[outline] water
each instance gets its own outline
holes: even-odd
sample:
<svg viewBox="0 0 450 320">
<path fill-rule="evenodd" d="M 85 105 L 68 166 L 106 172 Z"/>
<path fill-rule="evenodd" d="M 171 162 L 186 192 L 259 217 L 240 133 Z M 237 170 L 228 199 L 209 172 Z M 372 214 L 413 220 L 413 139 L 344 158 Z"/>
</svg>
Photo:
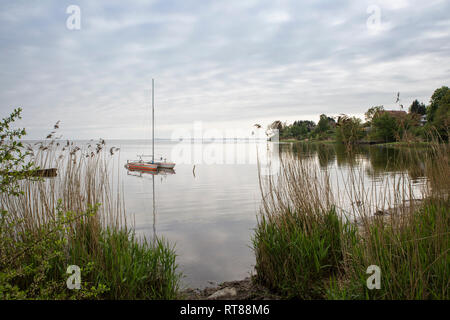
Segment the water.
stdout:
<svg viewBox="0 0 450 320">
<path fill-rule="evenodd" d="M 210 281 L 215 283 L 228 280 L 241 279 L 249 276 L 255 261 L 251 246 L 252 229 L 256 227 L 256 217 L 260 202 L 257 165 L 247 160 L 240 163 L 218 164 L 205 164 L 200 161 L 195 162 L 195 172 L 193 169 L 194 163 L 182 163 L 172 158 L 176 163 L 175 174 L 154 176 L 150 174 L 129 173 L 123 167 L 127 159 L 135 159 L 137 154 L 151 154 L 150 148 L 141 142 L 132 142 L 119 141 L 110 143 L 120 148 L 120 162 L 126 210 L 128 214 L 134 216 L 137 233 L 151 238 L 154 232 L 175 244 L 180 269 L 184 275 L 183 283 L 190 287 L 202 287 L 210 285 Z M 250 153 L 257 149 L 254 143 L 230 143 L 215 145 L 227 154 L 244 149 Z M 170 155 L 178 144 L 158 141 L 155 145 L 155 154 Z M 153 213 L 153 189 L 155 194 L 155 217 Z M 214 147 L 210 144 L 205 144 L 203 149 Z M 191 143 L 184 145 L 190 148 Z"/>
<path fill-rule="evenodd" d="M 252 248 L 252 237 L 261 204 L 257 159 L 260 161 L 260 171 L 263 176 L 267 173 L 266 167 L 269 163 L 275 172 L 280 169 L 280 161 L 288 157 L 297 157 L 313 163 L 330 176 L 333 194 L 344 191 L 343 182 L 354 170 L 360 175 L 368 196 L 364 201 L 371 202 L 374 206 L 367 206 L 372 213 L 380 203 L 367 189 L 375 186 L 380 194 L 391 195 L 394 189 L 393 184 L 404 176 L 411 182 L 413 198 L 421 198 L 421 190 L 427 181 L 425 177 L 423 156 L 426 152 L 416 153 L 408 149 L 400 150 L 376 146 L 359 148 L 350 154 L 341 145 L 276 143 L 261 141 L 230 140 L 217 142 L 175 142 L 160 140 L 155 141 L 156 160 L 163 156 L 177 163 L 174 174 L 152 174 L 127 171 L 124 167 L 127 160 L 135 160 L 139 154 L 151 155 L 151 144 L 144 141 L 107 141 L 106 150 L 114 146 L 121 149 L 112 158 L 113 177 L 118 174 L 126 211 L 138 234 L 151 239 L 155 236 L 163 237 L 175 246 L 179 268 L 184 276 L 182 280 L 185 287 L 200 288 L 225 281 L 245 279 L 254 271 L 255 258 Z M 339 195 L 339 208 L 344 213 L 355 209 L 354 200 Z M 93 141 L 76 141 L 75 146 L 96 145 Z M 53 167 L 51 163 L 43 167 Z"/>
<path fill-rule="evenodd" d="M 151 154 L 150 144 L 140 141 L 110 141 L 108 146 L 113 145 L 121 148 L 118 167 L 121 177 L 127 214 L 133 217 L 137 233 L 150 238 L 156 235 L 161 236 L 175 244 L 180 270 L 184 274 L 183 282 L 184 286 L 201 288 L 216 283 L 233 280 L 243 279 L 252 273 L 255 262 L 251 241 L 261 200 L 258 177 L 258 169 L 255 156 L 257 147 L 261 159 L 268 155 L 274 163 L 282 154 L 294 154 L 317 162 L 322 169 L 332 170 L 335 176 L 345 176 L 349 167 L 358 167 L 362 169 L 366 180 L 376 182 L 385 177 L 392 177 L 409 170 L 409 175 L 418 187 L 424 184 L 423 172 L 411 170 L 412 165 L 403 161 L 401 166 L 394 159 L 401 158 L 401 151 L 377 147 L 363 148 L 351 155 L 341 148 L 328 145 L 313 145 L 307 147 L 295 144 L 270 144 L 269 155 L 266 142 L 261 143 L 233 141 L 214 143 L 179 143 L 167 141 L 156 141 L 155 146 L 155 156 L 163 155 L 169 157 L 177 163 L 174 174 L 160 175 L 142 174 L 135 172 L 129 172 L 123 167 L 127 159 L 136 159 L 137 154 Z"/>
</svg>

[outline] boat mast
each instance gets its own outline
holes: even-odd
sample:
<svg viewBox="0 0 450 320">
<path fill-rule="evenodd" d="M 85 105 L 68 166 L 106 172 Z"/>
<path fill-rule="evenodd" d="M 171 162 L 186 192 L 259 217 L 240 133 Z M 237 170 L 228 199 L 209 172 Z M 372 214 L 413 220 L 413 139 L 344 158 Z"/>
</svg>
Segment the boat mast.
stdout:
<svg viewBox="0 0 450 320">
<path fill-rule="evenodd" d="M 154 79 L 152 79 L 152 163 L 154 163 Z"/>
</svg>

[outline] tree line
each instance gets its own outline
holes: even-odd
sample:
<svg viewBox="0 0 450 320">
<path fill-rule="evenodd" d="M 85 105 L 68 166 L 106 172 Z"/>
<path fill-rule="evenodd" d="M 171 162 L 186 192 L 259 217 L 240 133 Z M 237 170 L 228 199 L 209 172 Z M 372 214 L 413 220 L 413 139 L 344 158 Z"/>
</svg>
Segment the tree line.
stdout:
<svg viewBox="0 0 450 320">
<path fill-rule="evenodd" d="M 431 97 L 428 106 L 418 100 L 414 100 L 407 111 L 397 110 L 386 110 L 382 105 L 369 108 L 365 113 L 365 122 L 358 118 L 342 114 L 337 117 L 332 117 L 322 114 L 317 124 L 313 121 L 307 120 L 299 120 L 289 125 L 278 120 L 269 125 L 269 129 L 279 129 L 280 139 L 291 139 L 308 141 L 313 140 L 323 141 L 332 140 L 349 145 L 360 143 L 379 143 L 403 141 L 426 141 L 436 136 L 443 141 L 448 141 L 448 135 L 450 124 L 450 90 L 446 85 L 436 89 Z"/>
</svg>

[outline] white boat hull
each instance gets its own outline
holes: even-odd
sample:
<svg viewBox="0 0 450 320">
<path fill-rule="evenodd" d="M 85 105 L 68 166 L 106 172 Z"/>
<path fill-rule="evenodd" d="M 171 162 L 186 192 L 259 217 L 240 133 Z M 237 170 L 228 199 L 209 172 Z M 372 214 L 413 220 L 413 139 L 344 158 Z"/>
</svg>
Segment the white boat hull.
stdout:
<svg viewBox="0 0 450 320">
<path fill-rule="evenodd" d="M 171 169 L 173 169 L 175 167 L 175 163 L 161 162 L 156 162 L 154 163 L 158 165 L 158 168 Z"/>
</svg>

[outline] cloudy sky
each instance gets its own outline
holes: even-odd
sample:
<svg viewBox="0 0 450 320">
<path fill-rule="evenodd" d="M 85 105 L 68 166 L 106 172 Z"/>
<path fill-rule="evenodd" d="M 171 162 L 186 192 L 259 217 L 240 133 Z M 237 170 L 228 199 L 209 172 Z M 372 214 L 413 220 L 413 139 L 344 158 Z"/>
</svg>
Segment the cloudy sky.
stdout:
<svg viewBox="0 0 450 320">
<path fill-rule="evenodd" d="M 360 116 L 371 106 L 382 105 L 389 109 L 396 108 L 395 95 L 400 90 L 401 103 L 408 107 L 415 97 L 427 103 L 434 89 L 450 83 L 450 1 L 429 0 L 425 1 L 400 0 L 338 1 L 305 0 L 299 1 L 231 0 L 75 1 L 48 1 L 0 0 L 0 115 L 4 118 L 14 107 L 23 106 L 24 112 L 20 124 L 28 129 L 30 138 L 42 138 L 59 119 L 64 138 L 148 138 L 151 100 L 151 78 L 156 80 L 156 137 L 170 137 L 175 128 L 192 129 L 194 122 L 201 121 L 204 128 L 250 128 L 255 123 L 267 124 L 276 119 L 290 122 L 300 119 L 317 120 L 320 114 L 336 115 L 342 113 Z M 76 11 L 66 11 L 72 4 L 80 8 L 80 29 L 76 28 Z"/>
</svg>

